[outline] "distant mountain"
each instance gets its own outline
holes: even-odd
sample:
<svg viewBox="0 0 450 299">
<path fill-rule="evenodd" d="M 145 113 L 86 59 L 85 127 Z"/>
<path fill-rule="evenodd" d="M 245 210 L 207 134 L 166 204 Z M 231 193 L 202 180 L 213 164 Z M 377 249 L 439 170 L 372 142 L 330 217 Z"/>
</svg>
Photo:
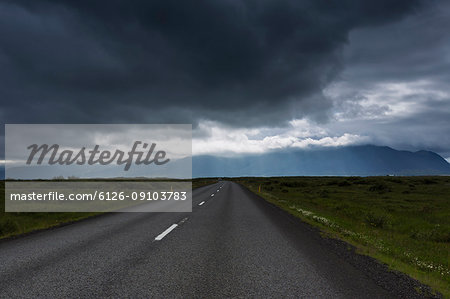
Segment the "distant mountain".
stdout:
<svg viewBox="0 0 450 299">
<path fill-rule="evenodd" d="M 180 159 L 163 165 L 155 166 L 154 164 L 146 165 L 132 165 L 129 171 L 123 171 L 124 166 L 119 166 L 115 164 L 107 165 L 97 165 L 93 166 L 85 165 L 80 166 L 78 165 L 45 165 L 21 166 L 8 168 L 7 173 L 7 178 L 20 179 L 51 179 L 57 177 L 62 177 L 66 178 L 71 176 L 81 178 L 91 178 L 138 177 L 159 177 L 182 178 L 189 178 L 191 175 L 191 164 L 189 159 Z"/>
<path fill-rule="evenodd" d="M 428 151 L 411 152 L 407 151 L 400 151 L 387 147 L 368 145 L 356 146 L 280 151 L 256 155 L 245 155 L 237 157 L 222 157 L 205 155 L 192 157 L 192 177 L 199 177 L 266 176 L 349 176 L 353 175 L 362 176 L 393 175 L 450 175 L 450 164 L 438 154 Z M 128 172 L 114 170 L 113 166 L 91 167 L 79 169 L 73 166 L 51 166 L 20 167 L 8 169 L 8 176 L 13 178 L 30 179 L 40 178 L 49 179 L 61 175 L 65 177 L 72 175 L 83 178 L 128 176 L 126 177 L 176 177 L 181 178 L 186 177 L 190 170 L 189 160 L 182 159 L 170 163 L 165 166 L 137 168 L 132 166 Z M 4 175 L 0 164 L 0 175 Z M 186 170 L 183 174 L 178 171 L 180 169 Z"/>
<path fill-rule="evenodd" d="M 342 147 L 283 151 L 254 155 L 227 158 L 206 155 L 193 157 L 193 177 L 242 176 L 322 176 L 326 175 L 335 176 L 342 176 L 357 175 L 361 176 L 392 175 L 435 175 L 450 174 L 450 164 L 438 154 L 428 151 L 411 152 L 407 151 L 399 151 L 388 147 L 368 145 L 362 146 L 352 146 Z"/>
</svg>

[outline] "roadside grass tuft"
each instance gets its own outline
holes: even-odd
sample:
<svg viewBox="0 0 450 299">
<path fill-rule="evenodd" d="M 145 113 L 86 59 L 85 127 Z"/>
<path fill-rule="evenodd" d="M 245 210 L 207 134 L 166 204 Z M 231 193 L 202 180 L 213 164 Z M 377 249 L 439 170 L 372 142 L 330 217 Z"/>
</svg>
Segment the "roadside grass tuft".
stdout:
<svg viewBox="0 0 450 299">
<path fill-rule="evenodd" d="M 18 226 L 16 222 L 9 218 L 1 218 L 0 221 L 0 235 L 6 235 L 11 234 L 17 231 L 19 227 Z"/>
<path fill-rule="evenodd" d="M 365 216 L 365 222 L 370 225 L 377 228 L 385 228 L 387 227 L 389 223 L 388 218 L 389 217 L 384 214 L 376 213 L 372 212 L 368 212 Z"/>
</svg>

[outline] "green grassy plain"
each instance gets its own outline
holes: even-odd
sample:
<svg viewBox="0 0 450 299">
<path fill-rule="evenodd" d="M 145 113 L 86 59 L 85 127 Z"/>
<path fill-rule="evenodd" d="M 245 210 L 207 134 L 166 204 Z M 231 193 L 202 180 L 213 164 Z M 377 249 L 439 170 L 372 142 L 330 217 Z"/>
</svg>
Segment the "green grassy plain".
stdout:
<svg viewBox="0 0 450 299">
<path fill-rule="evenodd" d="M 9 237 L 31 232 L 40 229 L 44 229 L 79 220 L 89 217 L 101 214 L 92 212 L 88 213 L 84 212 L 44 213 L 28 213 L 24 212 L 16 213 L 5 213 L 5 182 L 0 180 L 0 239 L 2 238 Z M 192 179 L 192 188 L 194 189 L 199 187 L 217 182 L 217 179 Z"/>
<path fill-rule="evenodd" d="M 284 177 L 262 178 L 238 178 L 234 180 L 256 193 L 268 201 L 311 224 L 320 227 L 326 235 L 339 238 L 349 242 L 356 246 L 359 252 L 374 257 L 388 265 L 393 269 L 406 273 L 450 298 L 450 177 L 435 177 Z"/>
</svg>

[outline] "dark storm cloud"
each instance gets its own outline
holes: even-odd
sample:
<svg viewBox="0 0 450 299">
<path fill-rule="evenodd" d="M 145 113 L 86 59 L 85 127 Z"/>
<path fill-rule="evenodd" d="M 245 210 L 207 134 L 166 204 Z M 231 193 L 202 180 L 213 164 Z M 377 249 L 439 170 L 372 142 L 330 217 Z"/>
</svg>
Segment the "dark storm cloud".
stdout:
<svg viewBox="0 0 450 299">
<path fill-rule="evenodd" d="M 370 136 L 373 143 L 392 146 L 399 149 L 418 150 L 424 149 L 439 152 L 444 158 L 450 158 L 450 34 L 450 1 L 431 1 L 425 8 L 395 23 L 375 27 L 359 28 L 349 34 L 349 46 L 345 47 L 343 55 L 343 63 L 346 67 L 337 80 L 339 86 L 333 89 L 328 95 L 333 98 L 333 110 L 345 121 L 332 125 L 336 133 L 348 132 Z"/>
<path fill-rule="evenodd" d="M 380 26 L 400 19 L 418 9 L 417 1 L 328 1 L 322 0 L 296 1 L 242 1 L 217 0 L 213 1 L 16 1 L 1 1 L 0 6 L 0 39 L 1 117 L 6 122 L 193 122 L 203 119 L 213 119 L 239 126 L 278 123 L 306 115 L 322 121 L 333 104 L 321 95 L 321 91 L 341 70 L 340 54 L 351 30 L 367 26 Z"/>
<path fill-rule="evenodd" d="M 344 62 L 350 71 L 345 74 L 346 79 L 350 80 L 356 84 L 372 83 L 381 81 L 388 82 L 411 81 L 419 79 L 425 79 L 436 82 L 441 81 L 448 82 L 450 78 L 450 66 L 447 59 L 450 48 L 448 28 L 450 28 L 450 1 L 430 1 L 426 7 L 415 14 L 395 24 L 388 24 L 368 29 L 362 28 L 354 30 L 349 38 L 349 45 L 344 54 Z"/>
</svg>

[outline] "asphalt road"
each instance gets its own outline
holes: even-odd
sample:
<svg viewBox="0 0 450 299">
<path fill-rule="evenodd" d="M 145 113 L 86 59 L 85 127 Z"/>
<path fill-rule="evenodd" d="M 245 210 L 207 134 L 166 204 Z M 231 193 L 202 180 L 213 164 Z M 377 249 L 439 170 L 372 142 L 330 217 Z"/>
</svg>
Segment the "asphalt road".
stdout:
<svg viewBox="0 0 450 299">
<path fill-rule="evenodd" d="M 359 256 L 337 241 L 322 238 L 316 230 L 269 204 L 239 185 L 231 182 L 220 182 L 194 190 L 192 213 L 111 213 L 66 226 L 36 233 L 20 238 L 0 242 L 0 298 L 23 297 L 122 297 L 162 297 L 166 298 L 185 297 L 245 297 L 262 298 L 271 297 L 375 298 L 408 297 L 414 296 L 414 282 L 402 276 L 388 271 L 366 257 Z"/>
</svg>

